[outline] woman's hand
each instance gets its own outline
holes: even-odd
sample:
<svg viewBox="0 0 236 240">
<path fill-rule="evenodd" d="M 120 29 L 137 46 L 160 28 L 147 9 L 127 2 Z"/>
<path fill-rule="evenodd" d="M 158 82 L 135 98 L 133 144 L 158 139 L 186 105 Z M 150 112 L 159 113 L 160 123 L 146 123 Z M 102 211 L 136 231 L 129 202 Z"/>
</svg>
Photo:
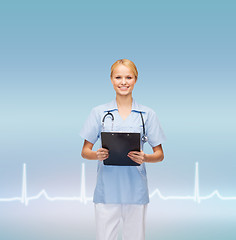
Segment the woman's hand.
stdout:
<svg viewBox="0 0 236 240">
<path fill-rule="evenodd" d="M 97 159 L 101 161 L 102 161 L 108 158 L 109 156 L 109 150 L 104 148 L 101 148 L 96 151 Z"/>
<path fill-rule="evenodd" d="M 127 156 L 132 160 L 137 163 L 140 164 L 142 164 L 145 160 L 145 154 L 141 149 L 140 153 L 139 151 L 130 151 Z"/>
</svg>

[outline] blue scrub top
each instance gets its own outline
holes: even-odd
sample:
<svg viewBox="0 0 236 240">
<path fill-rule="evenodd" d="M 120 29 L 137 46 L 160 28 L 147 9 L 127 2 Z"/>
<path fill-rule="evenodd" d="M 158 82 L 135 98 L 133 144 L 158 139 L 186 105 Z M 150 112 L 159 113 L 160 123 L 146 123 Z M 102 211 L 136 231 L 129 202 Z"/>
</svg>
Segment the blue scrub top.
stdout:
<svg viewBox="0 0 236 240">
<path fill-rule="evenodd" d="M 109 103 L 97 106 L 92 109 L 89 116 L 80 132 L 80 136 L 93 144 L 99 139 L 100 144 L 99 148 L 102 148 L 101 139 L 101 131 L 112 132 L 112 120 L 110 114 L 105 118 L 104 129 L 102 129 L 102 120 L 104 116 L 108 111 L 112 112 L 114 118 L 113 127 L 113 131 L 136 132 L 141 133 L 141 138 L 143 134 L 143 128 L 141 116 L 139 112 L 142 111 L 145 127 L 145 131 L 148 138 L 148 143 L 153 147 L 163 143 L 166 139 L 158 118 L 155 112 L 151 108 L 138 104 L 132 97 L 132 109 L 130 114 L 124 121 L 121 117 L 118 111 L 117 103 L 115 99 Z M 97 173 L 97 181 L 93 199 L 93 203 L 126 204 L 147 204 L 149 201 L 149 197 L 146 172 L 145 163 L 144 163 L 139 166 L 118 166 L 104 165 L 103 162 L 98 160 Z M 143 143 L 141 140 L 141 150 L 143 150 Z"/>
</svg>

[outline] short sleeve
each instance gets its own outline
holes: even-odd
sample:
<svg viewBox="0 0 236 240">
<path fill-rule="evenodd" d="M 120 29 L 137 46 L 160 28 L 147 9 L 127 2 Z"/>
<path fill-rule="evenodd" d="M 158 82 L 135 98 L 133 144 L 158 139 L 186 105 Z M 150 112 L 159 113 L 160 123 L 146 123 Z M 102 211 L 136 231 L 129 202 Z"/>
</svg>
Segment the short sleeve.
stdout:
<svg viewBox="0 0 236 240">
<path fill-rule="evenodd" d="M 166 137 L 161 126 L 158 118 L 155 112 L 154 111 L 150 111 L 148 115 L 147 124 L 147 129 L 146 133 L 148 138 L 148 143 L 153 147 L 157 146 L 161 144 L 166 141 Z"/>
<path fill-rule="evenodd" d="M 96 109 L 97 108 L 93 108 L 90 113 L 82 128 L 80 132 L 80 136 L 84 139 L 85 139 L 93 144 L 98 140 L 99 136 L 100 126 L 99 115 Z"/>
</svg>

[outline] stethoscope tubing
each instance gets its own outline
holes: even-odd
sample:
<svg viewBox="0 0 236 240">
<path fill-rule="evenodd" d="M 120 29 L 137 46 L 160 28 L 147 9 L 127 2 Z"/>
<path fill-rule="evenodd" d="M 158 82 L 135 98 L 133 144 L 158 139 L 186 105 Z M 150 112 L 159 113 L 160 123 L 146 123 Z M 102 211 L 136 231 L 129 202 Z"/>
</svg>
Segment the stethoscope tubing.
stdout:
<svg viewBox="0 0 236 240">
<path fill-rule="evenodd" d="M 147 142 L 148 140 L 148 139 L 145 132 L 145 126 L 143 116 L 141 111 L 138 113 L 140 113 L 143 127 L 143 133 L 142 140 L 143 142 Z M 102 120 L 102 126 L 104 131 L 104 125 L 105 119 L 109 114 L 112 118 L 112 130 L 113 132 L 113 128 L 114 116 L 109 110 L 104 116 Z"/>
</svg>

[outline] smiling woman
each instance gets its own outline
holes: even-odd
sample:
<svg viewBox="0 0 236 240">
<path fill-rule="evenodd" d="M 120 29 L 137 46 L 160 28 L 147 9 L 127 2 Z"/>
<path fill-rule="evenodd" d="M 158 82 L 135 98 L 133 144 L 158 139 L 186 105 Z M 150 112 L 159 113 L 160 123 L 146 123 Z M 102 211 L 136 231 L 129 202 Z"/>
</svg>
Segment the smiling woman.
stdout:
<svg viewBox="0 0 236 240">
<path fill-rule="evenodd" d="M 111 79 L 111 81 L 115 90 L 117 95 L 126 96 L 132 94 L 133 89 L 137 79 L 131 70 L 127 67 L 121 64 L 119 64 L 114 70 Z"/>
<path fill-rule="evenodd" d="M 91 112 L 80 133 L 81 137 L 84 139 L 84 143 L 81 154 L 83 158 L 94 160 L 98 160 L 97 181 L 93 199 L 95 206 L 96 228 L 97 240 L 113 240 L 117 239 L 118 231 L 118 226 L 121 219 L 123 220 L 123 240 L 145 240 L 145 219 L 147 207 L 149 200 L 145 162 L 159 162 L 163 160 L 164 156 L 161 144 L 165 141 L 165 136 L 161 127 L 156 113 L 148 107 L 138 104 L 132 97 L 132 92 L 137 81 L 138 76 L 138 72 L 134 63 L 127 59 L 122 59 L 117 61 L 112 65 L 110 78 L 116 93 L 116 98 L 112 102 L 94 107 Z M 139 166 L 118 166 L 104 165 L 102 161 L 109 157 L 109 150 L 102 147 L 100 142 L 100 147 L 97 151 L 93 151 L 93 147 L 98 138 L 101 138 L 101 131 L 111 131 L 110 127 L 114 120 L 115 131 L 133 132 L 134 130 L 140 134 L 142 140 L 145 134 L 153 150 L 153 154 L 147 154 L 142 151 L 143 145 L 145 141 L 141 141 L 140 151 L 130 151 L 127 156 L 133 161 L 141 165 Z M 102 129 L 103 117 L 107 115 L 106 126 Z"/>
</svg>

